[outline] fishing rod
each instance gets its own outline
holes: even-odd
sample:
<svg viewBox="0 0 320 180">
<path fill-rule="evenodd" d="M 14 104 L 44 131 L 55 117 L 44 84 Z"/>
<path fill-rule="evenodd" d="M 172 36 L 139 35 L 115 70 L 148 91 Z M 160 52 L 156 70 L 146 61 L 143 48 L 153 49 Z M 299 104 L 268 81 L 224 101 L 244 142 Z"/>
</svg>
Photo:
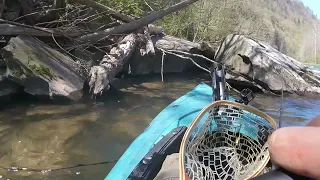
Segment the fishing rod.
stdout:
<svg viewBox="0 0 320 180">
<path fill-rule="evenodd" d="M 85 164 L 81 164 L 70 166 L 58 168 L 50 168 L 44 169 L 21 167 L 8 167 L 0 166 L 0 168 L 8 171 L 11 172 L 26 171 L 31 172 L 44 173 L 58 171 L 64 170 L 77 168 L 80 167 L 86 167 L 90 166 L 101 165 L 113 163 L 117 162 L 119 160 L 110 160 L 112 161 L 107 161 L 92 163 Z"/>
<path fill-rule="evenodd" d="M 228 100 L 228 95 L 229 97 L 228 90 L 226 87 L 226 65 L 224 64 L 216 63 L 218 64 L 214 64 L 214 65 L 211 72 L 212 82 L 212 86 L 213 92 L 212 97 L 213 101 L 224 100 Z M 246 105 L 254 99 L 253 91 L 247 87 L 240 92 L 240 99 L 237 99 L 236 102 L 241 103 Z"/>
</svg>

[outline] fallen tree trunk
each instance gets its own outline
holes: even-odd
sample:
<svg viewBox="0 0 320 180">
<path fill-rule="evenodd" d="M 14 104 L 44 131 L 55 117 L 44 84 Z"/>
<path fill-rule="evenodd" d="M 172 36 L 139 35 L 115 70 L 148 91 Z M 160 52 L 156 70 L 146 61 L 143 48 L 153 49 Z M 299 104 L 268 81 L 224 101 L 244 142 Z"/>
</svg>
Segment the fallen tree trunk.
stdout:
<svg viewBox="0 0 320 180">
<path fill-rule="evenodd" d="M 11 36 L 24 35 L 28 35 L 42 37 L 47 37 L 52 36 L 52 34 L 56 36 L 66 36 L 63 34 L 67 34 L 70 37 L 76 37 L 81 35 L 85 33 L 84 32 L 80 32 L 75 30 L 71 30 L 65 31 L 59 29 L 55 29 L 41 28 L 42 30 L 32 28 L 28 28 L 14 25 L 6 24 L 0 24 L 0 35 L 3 36 Z"/>
<path fill-rule="evenodd" d="M 90 90 L 94 95 L 101 94 L 105 88 L 109 89 L 110 85 L 109 84 L 113 81 L 116 74 L 121 71 L 123 66 L 128 59 L 130 57 L 136 46 L 136 35 L 134 34 L 129 34 L 115 47 L 111 49 L 110 53 L 105 55 L 99 66 L 93 66 L 90 71 L 89 76 L 90 80 L 89 82 Z"/>
<path fill-rule="evenodd" d="M 144 27 L 144 34 L 146 42 L 146 54 L 150 56 L 156 55 L 155 54 L 155 50 L 154 45 L 151 39 L 150 32 L 149 34 L 149 29 L 148 27 Z"/>
<path fill-rule="evenodd" d="M 150 14 L 137 20 L 118 26 L 101 31 L 96 32 L 91 34 L 84 35 L 77 39 L 78 40 L 84 42 L 97 42 L 102 39 L 103 39 L 109 35 L 114 34 L 119 34 L 131 32 L 144 26 L 146 26 L 157 20 L 162 18 L 167 15 L 180 10 L 198 1 L 199 0 L 185 0 L 181 2 L 165 9 Z"/>
<path fill-rule="evenodd" d="M 182 39 L 167 35 L 168 36 L 154 36 L 153 35 L 152 40 L 154 43 L 156 48 L 160 48 L 166 50 L 174 50 L 187 52 L 194 53 L 200 52 L 205 50 L 203 45 L 199 43 L 197 43 Z"/>
<path fill-rule="evenodd" d="M 214 57 L 214 50 L 205 43 L 196 43 L 170 36 L 151 36 L 152 44 L 156 50 L 154 56 L 143 56 L 137 51 L 133 53 L 139 41 L 135 34 L 131 34 L 126 37 L 104 57 L 99 66 L 92 67 L 89 74 L 89 82 L 90 90 L 93 95 L 97 95 L 102 93 L 104 89 L 108 90 L 113 80 L 115 75 L 122 71 L 128 71 L 128 67 L 122 67 L 130 57 L 130 62 L 127 64 L 131 67 L 130 74 L 133 75 L 137 75 L 155 73 L 160 73 L 162 68 L 163 73 L 185 72 L 192 69 L 196 70 L 199 66 L 202 70 L 210 71 L 200 67 L 209 67 L 214 61 L 209 58 Z M 164 58 L 165 59 L 161 59 L 163 52 L 166 52 Z M 212 54 L 208 54 L 208 52 L 212 52 Z M 163 61 L 163 66 L 160 65 Z"/>
<path fill-rule="evenodd" d="M 124 14 L 122 14 L 116 11 L 109 7 L 99 3 L 92 0 L 69 0 L 70 3 L 77 3 L 91 7 L 96 10 L 100 13 L 109 13 L 112 17 L 126 23 L 128 23 L 133 21 L 136 20 Z M 148 26 L 150 35 L 159 34 L 163 33 L 163 28 L 161 27 L 150 24 Z"/>
<path fill-rule="evenodd" d="M 78 30 L 73 30 L 69 28 L 66 30 L 60 29 L 62 28 L 56 29 L 42 28 L 40 27 L 27 25 L 1 19 L 0 18 L 0 23 L 4 23 L 0 25 L 0 35 L 5 36 L 12 36 L 23 35 L 42 36 L 51 36 L 53 35 L 58 36 L 62 36 L 75 37 L 83 35 L 85 33 Z"/>
</svg>

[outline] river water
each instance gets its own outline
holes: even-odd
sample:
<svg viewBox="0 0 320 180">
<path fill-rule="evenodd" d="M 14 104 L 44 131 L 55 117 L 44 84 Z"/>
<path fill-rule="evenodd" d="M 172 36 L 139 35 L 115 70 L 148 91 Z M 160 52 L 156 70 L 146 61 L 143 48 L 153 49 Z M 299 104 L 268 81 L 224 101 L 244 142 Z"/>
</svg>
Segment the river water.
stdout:
<svg viewBox="0 0 320 180">
<path fill-rule="evenodd" d="M 118 159 L 132 141 L 146 128 L 152 119 L 164 108 L 174 100 L 191 90 L 199 83 L 210 79 L 205 76 L 186 75 L 182 76 L 174 75 L 167 75 L 162 83 L 159 76 L 135 79 L 124 79 L 113 85 L 120 90 L 110 92 L 102 100 L 94 101 L 87 100 L 80 103 L 59 105 L 32 100 L 17 102 L 0 110 L 0 166 L 5 167 L 14 166 L 43 169 L 50 168 L 57 168 L 87 163 L 91 163 Z M 23 171 L 15 172 L 9 172 L 0 168 L 0 179 L 52 179 L 71 180 L 94 179 L 103 179 L 108 173 L 114 164 L 110 164 L 76 168 L 52 172 L 43 173 Z M 320 98 L 314 97 L 310 98 L 294 96 L 285 96 L 283 106 L 284 112 L 283 121 L 285 126 L 304 125 L 311 119 L 320 114 Z M 250 104 L 270 114 L 277 120 L 281 101 L 279 97 L 256 94 L 256 99 Z"/>
</svg>

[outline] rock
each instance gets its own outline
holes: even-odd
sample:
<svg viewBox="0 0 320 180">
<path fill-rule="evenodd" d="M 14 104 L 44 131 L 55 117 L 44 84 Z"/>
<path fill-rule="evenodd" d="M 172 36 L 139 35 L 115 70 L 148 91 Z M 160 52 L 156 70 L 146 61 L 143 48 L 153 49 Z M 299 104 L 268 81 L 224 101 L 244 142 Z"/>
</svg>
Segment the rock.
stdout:
<svg viewBox="0 0 320 180">
<path fill-rule="evenodd" d="M 15 38 L 11 38 L 8 45 L 1 50 L 2 55 L 7 64 L 8 70 L 8 79 L 24 87 L 24 91 L 32 95 L 50 96 L 50 98 L 61 97 L 65 97 L 72 100 L 77 100 L 81 98 L 83 94 L 82 90 L 83 90 L 85 79 L 81 74 L 78 66 L 71 58 L 51 48 L 39 40 L 28 36 L 19 36 Z"/>
<path fill-rule="evenodd" d="M 21 88 L 21 86 L 17 85 L 17 84 L 6 79 L 1 81 L 0 82 L 0 98 L 2 103 L 2 99 L 7 97 L 8 96 L 15 95 L 13 94 L 19 93 L 19 92 Z"/>
<path fill-rule="evenodd" d="M 0 59 L 0 102 L 2 102 L 0 105 L 1 108 L 1 105 L 5 105 L 2 103 L 9 102 L 11 97 L 12 96 L 20 92 L 21 88 L 22 87 L 13 82 L 8 80 L 7 77 L 7 71 L 5 61 L 2 59 Z"/>
<path fill-rule="evenodd" d="M 236 81 L 240 84 L 244 82 L 248 84 L 248 81 L 253 82 L 252 85 L 265 91 L 277 93 L 281 92 L 282 84 L 284 91 L 292 93 L 320 93 L 320 79 L 316 72 L 312 70 L 305 65 L 298 61 L 281 53 L 267 44 L 249 39 L 240 35 L 229 35 L 221 44 L 215 56 L 215 60 L 226 65 L 229 70 L 232 69 L 234 73 L 230 73 L 231 75 L 227 76 L 228 79 Z"/>
<path fill-rule="evenodd" d="M 17 83 L 12 82 L 7 79 L 7 72 L 5 64 L 3 59 L 0 59 L 0 102 L 3 102 L 4 98 L 9 98 L 7 97 L 15 94 L 18 93 L 21 88 L 22 87 L 16 84 Z"/>
<path fill-rule="evenodd" d="M 214 56 L 214 52 L 211 48 L 209 44 L 205 43 L 200 44 L 177 38 L 170 36 L 152 36 L 152 40 L 155 46 L 156 50 L 156 56 L 141 56 L 140 52 L 135 52 L 132 57 L 130 61 L 130 66 L 129 70 L 131 75 L 137 75 L 150 74 L 157 73 L 155 74 L 161 73 L 162 57 L 162 52 L 156 49 L 160 48 L 167 51 L 170 50 L 180 51 L 190 53 L 203 55 L 207 57 L 212 59 Z M 194 65 L 191 61 L 186 59 L 180 58 L 174 55 L 166 54 L 164 58 L 164 64 L 163 73 L 177 73 L 195 71 L 199 71 L 199 68 Z M 206 66 L 210 66 L 209 62 L 201 58 L 197 58 L 193 57 L 194 60 L 200 65 L 204 67 Z"/>
</svg>

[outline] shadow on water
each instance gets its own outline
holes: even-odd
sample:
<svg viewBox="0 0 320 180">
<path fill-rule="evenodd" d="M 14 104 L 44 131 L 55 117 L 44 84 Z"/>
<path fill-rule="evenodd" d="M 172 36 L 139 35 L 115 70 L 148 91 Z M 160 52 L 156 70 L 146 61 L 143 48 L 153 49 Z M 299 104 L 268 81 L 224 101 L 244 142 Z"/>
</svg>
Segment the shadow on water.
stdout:
<svg viewBox="0 0 320 180">
<path fill-rule="evenodd" d="M 14 166 L 44 169 L 49 168 L 58 168 L 73 165 L 98 162 L 118 159 L 130 144 L 148 125 L 155 116 L 164 108 L 176 99 L 191 90 L 199 83 L 211 79 L 207 76 L 191 75 L 177 76 L 176 75 L 165 76 L 165 82 L 161 82 L 159 76 L 151 76 L 118 80 L 113 84 L 114 89 L 95 101 L 88 99 L 75 103 L 54 104 L 28 98 L 8 106 L 0 111 L 0 166 Z M 66 180 L 102 179 L 106 176 L 114 164 L 84 167 L 48 173 L 8 172 L 0 169 L 0 174 L 6 179 L 62 179 Z M 284 105 L 284 115 L 285 125 L 303 125 L 317 114 L 320 107 L 320 100 L 314 99 L 307 100 L 299 97 L 290 96 L 285 98 Z M 257 94 L 252 105 L 270 114 L 277 120 L 281 98 Z"/>
</svg>

